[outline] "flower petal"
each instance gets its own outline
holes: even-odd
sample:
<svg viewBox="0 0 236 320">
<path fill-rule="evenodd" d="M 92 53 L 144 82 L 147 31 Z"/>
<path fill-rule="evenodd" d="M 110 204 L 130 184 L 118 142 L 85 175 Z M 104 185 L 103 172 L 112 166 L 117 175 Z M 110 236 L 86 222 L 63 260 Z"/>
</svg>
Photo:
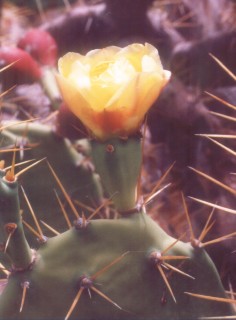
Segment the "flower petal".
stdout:
<svg viewBox="0 0 236 320">
<path fill-rule="evenodd" d="M 121 51 L 117 54 L 117 58 L 122 55 L 124 57 L 133 65 L 137 72 L 141 72 L 143 71 L 142 64 L 142 60 L 144 56 L 148 56 L 152 58 L 156 64 L 156 66 L 160 71 L 162 70 L 162 66 L 158 52 L 158 51 L 155 47 L 150 44 L 147 43 L 144 45 L 137 43 L 129 45 L 128 46 L 120 50 Z M 151 70 L 154 71 L 156 70 Z"/>
<path fill-rule="evenodd" d="M 73 85 L 70 81 L 63 77 L 58 75 L 57 77 L 57 81 L 65 102 L 69 107 L 71 111 L 85 123 L 85 126 L 87 121 L 86 119 L 91 117 L 92 115 L 92 110 L 89 103 L 86 99 L 81 93 L 76 86 Z"/>
<path fill-rule="evenodd" d="M 69 52 L 61 58 L 59 59 L 58 64 L 59 73 L 65 77 L 69 76 L 70 72 L 74 71 L 73 70 L 73 64 L 78 61 L 79 61 L 83 64 L 88 63 L 88 59 L 84 56 L 79 54 L 80 53 Z"/>
<path fill-rule="evenodd" d="M 104 108 L 110 111 L 121 108 L 123 108 L 128 109 L 125 111 L 127 111 L 133 107 L 136 103 L 136 94 L 137 84 L 139 76 L 139 74 L 137 74 L 128 82 L 127 82 L 118 88 L 118 89 L 107 103 Z"/>
<path fill-rule="evenodd" d="M 121 50 L 121 48 L 116 46 L 109 46 L 109 47 L 101 49 L 96 49 L 89 51 L 86 55 L 87 58 L 88 56 L 91 60 L 91 62 L 94 61 L 94 63 L 108 60 L 112 59 L 113 60 L 115 55 Z"/>
<path fill-rule="evenodd" d="M 131 132 L 136 124 L 136 127 L 140 126 L 143 119 L 145 115 L 150 108 L 153 104 L 159 95 L 162 89 L 167 82 L 167 77 L 163 78 L 158 72 L 149 74 L 147 73 L 140 73 L 139 79 L 136 90 L 137 90 L 136 101 L 136 105 L 130 111 L 130 113 L 125 122 L 124 125 L 127 131 L 127 132 Z"/>
<path fill-rule="evenodd" d="M 158 72 L 148 73 L 141 73 L 139 79 L 139 81 L 137 89 L 137 103 L 139 107 L 140 112 L 144 115 L 156 100 L 164 86 L 166 85 L 170 78 L 170 72 L 163 70 L 162 73 Z"/>
</svg>

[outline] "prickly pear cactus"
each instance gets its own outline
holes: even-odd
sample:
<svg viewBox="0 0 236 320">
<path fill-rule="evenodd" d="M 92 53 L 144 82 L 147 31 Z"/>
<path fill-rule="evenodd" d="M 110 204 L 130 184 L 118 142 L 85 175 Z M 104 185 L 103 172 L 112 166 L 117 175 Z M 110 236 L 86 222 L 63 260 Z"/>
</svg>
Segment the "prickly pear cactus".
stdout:
<svg viewBox="0 0 236 320">
<path fill-rule="evenodd" d="M 164 232 L 161 227 L 148 216 L 146 205 L 154 195 L 143 198 L 138 187 L 142 163 L 142 138 L 139 131 L 143 116 L 170 76 L 162 70 L 156 51 L 149 45 L 142 46 L 137 44 L 127 48 L 122 54 L 134 55 L 134 61 L 123 70 L 121 63 L 125 63 L 118 55 L 118 65 L 112 65 L 111 59 L 118 49 L 113 47 L 105 51 L 92 52 L 88 57 L 99 57 L 98 64 L 93 64 L 91 73 L 98 80 L 98 74 L 111 67 L 110 73 L 101 75 L 103 80 L 119 69 L 119 79 L 125 77 L 127 69 L 132 73 L 132 79 L 120 90 L 114 85 L 115 96 L 109 98 L 110 110 L 96 110 L 88 92 L 82 94 L 66 79 L 59 80 L 60 86 L 66 88 L 65 99 L 74 113 L 76 100 L 82 115 L 81 119 L 90 131 L 92 156 L 96 171 L 100 176 L 108 200 L 105 204 L 113 203 L 111 209 L 117 213 L 118 219 L 95 219 L 98 212 L 104 205 L 100 206 L 88 215 L 77 209 L 57 176 L 57 170 L 67 170 L 59 160 L 60 165 L 48 163 L 48 172 L 54 176 L 64 197 L 75 216 L 67 231 L 60 233 L 56 231 L 55 237 L 47 238 L 44 234 L 35 215 L 33 215 L 35 227 L 29 227 L 38 235 L 40 246 L 37 250 L 28 243 L 24 230 L 25 221 L 21 211 L 21 202 L 19 198 L 19 176 L 16 172 L 15 159 L 9 170 L 2 165 L 0 173 L 0 229 L 1 252 L 9 259 L 8 267 L 1 270 L 8 276 L 2 281 L 3 291 L 0 297 L 0 319 L 71 319 L 102 320 L 118 319 L 122 320 L 151 319 L 155 320 L 184 319 L 193 320 L 216 316 L 220 317 L 234 315 L 230 299 L 227 299 L 219 276 L 213 263 L 205 251 L 200 240 L 193 239 L 188 243 L 173 238 Z M 42 146 L 53 145 L 50 134 L 46 134 L 44 144 L 37 146 L 41 158 Z M 140 69 L 140 56 L 143 70 L 133 75 L 134 66 Z M 70 67 L 61 66 L 65 79 Z M 103 103 L 112 90 L 110 86 L 103 98 Z M 90 192 L 96 191 L 96 184 L 92 182 Z M 124 110 L 127 100 L 133 108 Z M 76 59 L 72 54 L 69 58 L 70 63 Z M 100 59 L 106 57 L 105 62 L 101 63 Z M 88 84 L 88 78 L 82 87 Z M 98 90 L 97 81 L 94 90 Z M 56 153 L 58 145 L 52 151 Z M 100 91 L 104 90 L 103 82 Z"/>
</svg>

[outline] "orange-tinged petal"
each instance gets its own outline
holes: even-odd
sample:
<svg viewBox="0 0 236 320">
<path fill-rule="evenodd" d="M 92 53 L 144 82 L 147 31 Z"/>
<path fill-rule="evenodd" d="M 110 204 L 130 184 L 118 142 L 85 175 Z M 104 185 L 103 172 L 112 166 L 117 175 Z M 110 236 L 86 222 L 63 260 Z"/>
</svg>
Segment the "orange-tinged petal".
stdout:
<svg viewBox="0 0 236 320">
<path fill-rule="evenodd" d="M 129 82 L 124 85 L 116 91 L 114 95 L 109 102 L 102 110 L 98 111 L 94 115 L 94 121 L 96 125 L 100 127 L 102 134 L 100 133 L 98 137 L 103 140 L 110 136 L 126 134 L 126 130 L 124 127 L 127 117 L 129 117 L 131 106 L 133 109 L 136 104 L 136 84 L 138 80 L 138 75 Z"/>
<path fill-rule="evenodd" d="M 123 126 L 125 115 L 125 113 L 122 113 L 122 109 L 110 111 L 106 109 L 96 114 L 96 115 L 94 119 L 97 124 L 98 124 L 100 129 L 100 133 L 99 134 L 97 129 L 97 137 L 103 140 L 104 140 L 109 137 L 111 137 L 115 135 L 122 135 L 123 131 Z"/>
</svg>

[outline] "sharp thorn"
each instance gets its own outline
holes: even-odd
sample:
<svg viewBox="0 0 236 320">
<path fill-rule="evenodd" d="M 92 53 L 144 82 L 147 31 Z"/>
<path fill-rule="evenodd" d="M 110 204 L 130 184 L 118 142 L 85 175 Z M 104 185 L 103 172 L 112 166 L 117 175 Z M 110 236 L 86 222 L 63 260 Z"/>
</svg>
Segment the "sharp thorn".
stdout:
<svg viewBox="0 0 236 320">
<path fill-rule="evenodd" d="M 82 292 L 83 294 L 84 287 L 81 287 L 78 292 L 68 312 L 67 313 L 67 314 L 64 320 L 68 320 L 73 311 L 80 299 Z"/>
<path fill-rule="evenodd" d="M 205 237 L 212 228 L 214 225 L 216 221 L 214 220 L 204 231 L 201 235 L 201 237 L 199 237 L 199 242 L 201 242 L 201 243 L 201 247 L 203 243 L 202 242 L 203 241 Z"/>
<path fill-rule="evenodd" d="M 151 194 L 148 194 L 145 198 L 145 202 L 148 201 L 148 200 L 152 195 L 156 193 L 156 192 L 167 176 L 172 169 L 175 163 L 175 161 L 164 173 L 161 178 L 157 181 L 157 183 L 150 193 Z"/>
<path fill-rule="evenodd" d="M 105 201 L 96 209 L 95 210 L 88 218 L 88 221 L 90 221 L 101 209 L 105 207 L 109 204 L 111 200 L 117 193 L 113 194 L 110 198 Z"/>
<path fill-rule="evenodd" d="M 167 288 L 169 291 L 171 295 L 174 302 L 177 303 L 176 299 L 173 292 L 168 280 L 161 266 L 157 264 L 157 267 L 167 287 Z"/>
<path fill-rule="evenodd" d="M 229 213 L 236 214 L 236 210 L 235 210 L 221 206 L 205 201 L 200 199 L 189 196 L 189 198 L 193 200 L 202 204 L 204 204 L 213 208 L 215 208 Z"/>
<path fill-rule="evenodd" d="M 41 162 L 47 158 L 45 157 L 46 158 L 42 158 L 42 159 L 37 161 L 29 166 L 23 169 L 14 176 L 17 178 L 27 171 Z"/>
<path fill-rule="evenodd" d="M 227 185 L 222 183 L 218 180 L 206 174 L 201 171 L 198 170 L 191 167 L 188 168 L 195 172 L 201 176 L 202 176 L 219 186 L 233 194 L 236 195 L 236 190 L 233 189 Z M 210 139 L 214 141 L 216 140 Z"/>
<path fill-rule="evenodd" d="M 205 92 L 206 94 L 210 96 L 216 100 L 229 107 L 229 108 L 233 108 L 231 109 L 236 110 L 236 106 L 230 103 L 228 103 L 228 102 L 213 94 L 206 91 Z"/>
<path fill-rule="evenodd" d="M 34 119 L 29 119 L 21 121 L 17 121 L 6 125 L 1 127 L 0 126 L 0 131 L 7 129 L 9 127 L 11 127 L 17 125 L 26 123 L 31 122 L 32 122 L 39 119 L 40 118 L 32 118 Z"/>
<path fill-rule="evenodd" d="M 189 213 L 185 198 L 183 193 L 181 193 L 182 199 L 183 204 L 185 213 L 189 227 L 190 231 L 190 241 L 192 241 L 196 238 L 195 237 L 193 230 L 192 224 L 191 222 Z"/>
<path fill-rule="evenodd" d="M 202 247 L 205 247 L 209 245 L 217 243 L 228 239 L 234 236 L 236 236 L 236 232 L 231 233 L 229 234 L 218 238 L 204 243 L 202 243 Z"/>
<path fill-rule="evenodd" d="M 219 146 L 226 151 L 234 156 L 236 156 L 236 152 L 233 150 L 227 147 L 221 143 L 217 141 L 216 140 L 209 137 L 206 138 L 208 139 L 214 143 Z"/>
<path fill-rule="evenodd" d="M 13 153 L 13 155 L 11 167 L 6 173 L 5 178 L 6 180 L 12 182 L 10 181 L 15 181 L 16 177 L 15 176 L 15 170 L 16 154 L 16 145 L 15 143 L 15 148 L 13 149 L 15 149 Z"/>
<path fill-rule="evenodd" d="M 22 285 L 23 290 L 22 295 L 21 303 L 19 311 L 20 313 L 22 312 L 25 301 L 27 289 L 29 289 L 29 282 L 27 281 L 25 281 Z"/>
<path fill-rule="evenodd" d="M 42 236 L 30 225 L 25 221 L 23 219 L 22 222 L 37 238 L 42 239 Z"/>
<path fill-rule="evenodd" d="M 17 59 L 17 60 L 11 63 L 6 66 L 2 67 L 0 70 L 0 72 L 2 72 L 13 66 L 14 64 L 20 60 L 21 59 Z"/>
<path fill-rule="evenodd" d="M 36 159 L 33 159 L 25 161 L 15 164 L 15 167 L 20 166 L 26 164 L 35 160 Z M 10 169 L 12 167 L 10 166 L 4 168 L 5 171 Z"/>
<path fill-rule="evenodd" d="M 94 209 L 93 208 L 89 206 L 84 204 L 77 199 L 75 199 L 77 200 L 73 201 L 81 207 L 87 210 L 92 213 L 94 212 Z"/>
<path fill-rule="evenodd" d="M 0 149 L 0 153 L 7 153 L 17 151 L 21 152 L 22 150 L 22 148 L 12 148 L 8 149 Z M 23 150 L 30 150 L 30 148 L 26 148 Z"/>
<path fill-rule="evenodd" d="M 69 230 L 72 226 L 72 225 L 68 217 L 68 215 L 62 203 L 56 190 L 54 190 L 56 196 L 62 212 L 67 224 L 69 228 Z"/>
<path fill-rule="evenodd" d="M 178 243 L 186 234 L 186 232 L 184 233 L 177 239 L 172 243 L 165 249 L 160 253 L 163 255 L 176 245 L 176 243 Z"/>
<path fill-rule="evenodd" d="M 215 208 L 212 208 L 211 212 L 208 218 L 202 231 L 199 237 L 199 241 L 202 242 L 206 235 L 209 231 L 210 229 L 208 227 L 212 217 L 215 210 Z"/>
<path fill-rule="evenodd" d="M 61 233 L 57 231 L 46 223 L 44 221 L 40 220 L 41 223 L 48 229 L 53 233 L 56 235 L 59 235 Z"/>
<path fill-rule="evenodd" d="M 231 303 L 236 304 L 236 300 L 232 299 L 225 298 L 219 297 L 210 296 L 206 295 L 198 294 L 187 292 L 183 292 L 186 294 L 190 296 L 198 298 L 203 299 L 214 301 L 226 303 Z"/>
<path fill-rule="evenodd" d="M 236 75 L 227 68 L 218 58 L 211 53 L 208 54 L 217 62 L 217 64 L 233 79 L 235 82 L 236 80 Z"/>
<path fill-rule="evenodd" d="M 168 260 L 186 260 L 191 258 L 187 256 L 170 256 L 164 255 L 164 256 L 162 255 L 160 259 L 163 261 Z"/>
<path fill-rule="evenodd" d="M 160 193 L 171 185 L 171 183 L 169 183 L 163 187 L 159 190 L 157 191 L 149 197 L 145 199 L 144 204 L 145 205 L 146 205 L 152 201 L 156 196 L 160 194 Z"/>
<path fill-rule="evenodd" d="M 0 94 L 0 98 L 4 97 L 6 95 L 16 87 L 16 85 L 13 86 Z M 0 128 L 0 132 L 2 130 L 1 126 Z"/>
<path fill-rule="evenodd" d="M 223 119 L 224 119 L 235 122 L 236 120 L 236 118 L 234 117 L 229 116 L 221 113 L 210 111 L 210 114 L 214 115 Z"/>
<path fill-rule="evenodd" d="M 95 287 L 93 286 L 91 286 L 91 290 L 95 291 L 96 293 L 112 304 L 119 309 L 122 310 L 122 308 L 116 303 L 103 293 Z"/>
<path fill-rule="evenodd" d="M 209 138 L 216 138 L 231 139 L 236 139 L 236 135 L 222 134 L 195 134 L 195 136 L 197 136 Z"/>
<path fill-rule="evenodd" d="M 27 204 L 32 217 L 34 221 L 37 228 L 39 235 L 40 233 L 40 238 L 44 238 L 44 236 L 41 228 L 38 221 L 34 211 L 25 192 L 23 187 L 21 185 L 21 189 L 23 193 L 23 195 L 25 199 Z"/>
<path fill-rule="evenodd" d="M 80 216 L 75 207 L 70 197 L 63 186 L 59 178 L 52 167 L 48 161 L 47 162 L 47 163 L 51 172 L 53 175 L 56 181 L 65 197 L 72 211 L 77 219 L 81 218 L 80 217 Z"/>
<path fill-rule="evenodd" d="M 182 275 L 190 278 L 194 280 L 195 278 L 192 276 L 188 274 L 173 266 L 165 262 L 163 263 L 170 269 Z"/>
<path fill-rule="evenodd" d="M 113 261 L 97 272 L 91 277 L 91 280 L 94 280 L 103 273 L 105 272 L 109 269 L 114 265 L 120 261 L 129 253 L 131 252 L 128 251 L 126 252 L 118 257 L 119 258 L 114 259 Z"/>
<path fill-rule="evenodd" d="M 87 289 L 90 299 L 92 299 L 91 291 L 90 288 L 87 288 Z"/>
<path fill-rule="evenodd" d="M 9 233 L 9 235 L 8 235 L 6 243 L 4 249 L 4 253 L 6 253 L 8 247 L 12 234 L 13 233 Z"/>
</svg>

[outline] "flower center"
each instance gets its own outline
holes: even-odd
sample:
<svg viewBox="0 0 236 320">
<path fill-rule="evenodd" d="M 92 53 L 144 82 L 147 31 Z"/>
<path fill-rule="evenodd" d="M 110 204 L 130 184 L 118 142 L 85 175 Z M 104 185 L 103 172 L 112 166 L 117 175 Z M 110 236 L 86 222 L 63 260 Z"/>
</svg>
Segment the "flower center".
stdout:
<svg viewBox="0 0 236 320">
<path fill-rule="evenodd" d="M 116 84 L 121 84 L 126 82 L 135 75 L 136 72 L 134 68 L 125 58 L 123 58 L 113 61 L 105 61 L 97 65 L 91 70 L 90 75 L 92 79 L 92 81 L 100 82 L 101 86 L 101 87 L 105 87 Z"/>
</svg>

